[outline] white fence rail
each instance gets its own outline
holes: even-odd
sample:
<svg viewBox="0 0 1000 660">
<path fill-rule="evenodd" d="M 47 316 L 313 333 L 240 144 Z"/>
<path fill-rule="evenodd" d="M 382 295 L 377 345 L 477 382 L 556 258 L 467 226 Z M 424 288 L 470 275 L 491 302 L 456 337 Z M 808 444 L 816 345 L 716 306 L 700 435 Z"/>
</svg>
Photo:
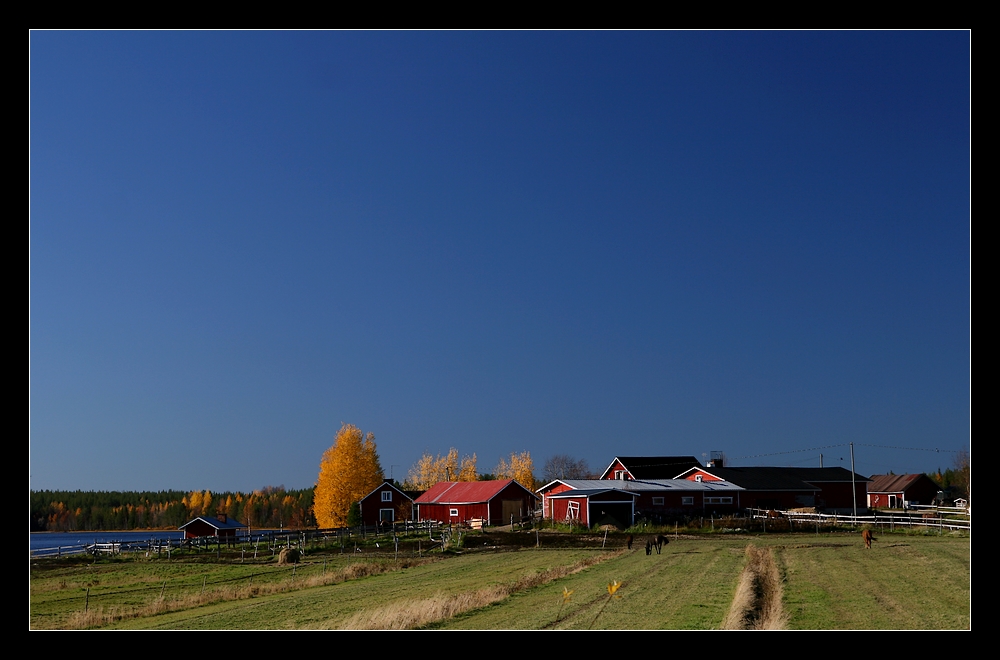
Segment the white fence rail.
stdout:
<svg viewBox="0 0 1000 660">
<path fill-rule="evenodd" d="M 775 513 L 797 525 L 867 525 L 892 530 L 896 527 L 922 527 L 952 530 L 960 530 L 971 531 L 971 514 L 970 510 L 951 507 L 915 507 L 914 510 L 904 511 L 893 510 L 875 511 L 868 515 L 855 515 L 809 513 L 788 511 L 753 510 L 751 514 L 754 519 L 775 518 Z"/>
</svg>

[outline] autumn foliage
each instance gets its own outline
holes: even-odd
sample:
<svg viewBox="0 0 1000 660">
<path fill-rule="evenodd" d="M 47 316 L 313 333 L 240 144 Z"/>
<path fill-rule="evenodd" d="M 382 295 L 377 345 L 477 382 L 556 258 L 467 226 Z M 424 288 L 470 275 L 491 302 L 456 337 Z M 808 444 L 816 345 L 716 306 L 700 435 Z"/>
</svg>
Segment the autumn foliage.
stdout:
<svg viewBox="0 0 1000 660">
<path fill-rule="evenodd" d="M 337 434 L 334 444 L 323 454 L 314 497 L 314 511 L 316 520 L 320 528 L 342 527 L 347 525 L 348 517 L 352 503 L 357 502 L 383 482 L 384 474 L 380 464 L 373 433 L 368 433 L 366 437 L 359 428 L 345 423 Z"/>
<path fill-rule="evenodd" d="M 511 454 L 509 460 L 501 458 L 494 471 L 495 475 L 497 479 L 513 479 L 526 488 L 533 491 L 535 487 L 535 482 L 533 462 L 529 451 Z"/>
<path fill-rule="evenodd" d="M 474 481 L 478 479 L 476 454 L 463 456 L 460 462 L 457 448 L 451 448 L 446 456 L 439 455 L 435 458 L 426 453 L 411 467 L 404 485 L 408 488 L 414 490 L 427 490 L 439 482 L 448 481 Z"/>
</svg>

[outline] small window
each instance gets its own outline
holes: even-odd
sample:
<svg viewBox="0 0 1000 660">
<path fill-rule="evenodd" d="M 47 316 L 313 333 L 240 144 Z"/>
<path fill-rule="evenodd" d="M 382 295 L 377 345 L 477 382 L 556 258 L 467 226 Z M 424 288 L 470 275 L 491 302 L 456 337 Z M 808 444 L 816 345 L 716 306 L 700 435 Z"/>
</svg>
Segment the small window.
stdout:
<svg viewBox="0 0 1000 660">
<path fill-rule="evenodd" d="M 664 497 L 653 497 L 652 500 L 652 504 L 655 506 L 663 506 L 664 504 Z"/>
<path fill-rule="evenodd" d="M 392 491 L 386 490 L 381 492 L 381 502 L 392 502 Z"/>
<path fill-rule="evenodd" d="M 693 506 L 694 504 L 694 497 L 692 496 L 686 496 L 682 497 L 682 505 L 689 506 Z"/>
<path fill-rule="evenodd" d="M 449 516 L 452 517 L 458 517 L 458 510 L 457 508 L 453 508 L 449 510 Z"/>
<path fill-rule="evenodd" d="M 616 470 L 614 474 L 615 474 L 615 479 L 618 480 L 624 480 L 627 478 L 626 475 L 626 471 L 624 470 Z"/>
<path fill-rule="evenodd" d="M 705 497 L 705 504 L 732 504 L 732 497 Z"/>
</svg>

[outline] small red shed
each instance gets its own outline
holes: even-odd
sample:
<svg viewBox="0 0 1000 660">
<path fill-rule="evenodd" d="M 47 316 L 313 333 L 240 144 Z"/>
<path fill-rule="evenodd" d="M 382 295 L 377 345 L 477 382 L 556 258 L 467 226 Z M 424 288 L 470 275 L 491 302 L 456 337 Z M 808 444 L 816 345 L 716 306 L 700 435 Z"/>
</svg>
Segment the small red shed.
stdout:
<svg viewBox="0 0 1000 660">
<path fill-rule="evenodd" d="M 374 525 L 406 520 L 412 520 L 414 512 L 413 499 L 409 494 L 398 487 L 392 479 L 386 479 L 383 483 L 359 501 L 362 524 L 367 525 Z"/>
</svg>

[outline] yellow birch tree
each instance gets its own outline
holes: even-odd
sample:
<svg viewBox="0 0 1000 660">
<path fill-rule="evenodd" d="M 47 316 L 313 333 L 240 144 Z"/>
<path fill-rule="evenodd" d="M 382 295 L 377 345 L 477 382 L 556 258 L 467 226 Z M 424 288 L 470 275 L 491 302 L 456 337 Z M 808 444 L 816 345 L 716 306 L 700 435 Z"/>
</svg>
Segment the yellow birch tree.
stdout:
<svg viewBox="0 0 1000 660">
<path fill-rule="evenodd" d="M 535 478 L 533 472 L 533 463 L 529 451 L 525 451 L 520 453 L 511 453 L 509 461 L 501 457 L 494 471 L 494 473 L 498 479 L 513 479 L 526 488 L 533 491 L 535 487 Z"/>
<path fill-rule="evenodd" d="M 475 481 L 478 479 L 477 466 L 477 458 L 475 453 L 471 456 L 463 456 L 460 467 L 457 481 Z"/>
<path fill-rule="evenodd" d="M 314 513 L 319 527 L 324 528 L 342 527 L 346 525 L 352 503 L 357 502 L 382 483 L 384 476 L 377 453 L 374 434 L 363 434 L 361 430 L 350 424 L 344 424 L 336 436 L 334 444 L 323 455 L 314 495 Z"/>
<path fill-rule="evenodd" d="M 434 457 L 425 452 L 409 471 L 404 485 L 408 488 L 414 490 L 426 490 L 438 483 L 444 481 L 476 481 L 478 477 L 476 469 L 476 454 L 463 456 L 460 462 L 458 449 L 451 448 L 447 455 Z"/>
</svg>

